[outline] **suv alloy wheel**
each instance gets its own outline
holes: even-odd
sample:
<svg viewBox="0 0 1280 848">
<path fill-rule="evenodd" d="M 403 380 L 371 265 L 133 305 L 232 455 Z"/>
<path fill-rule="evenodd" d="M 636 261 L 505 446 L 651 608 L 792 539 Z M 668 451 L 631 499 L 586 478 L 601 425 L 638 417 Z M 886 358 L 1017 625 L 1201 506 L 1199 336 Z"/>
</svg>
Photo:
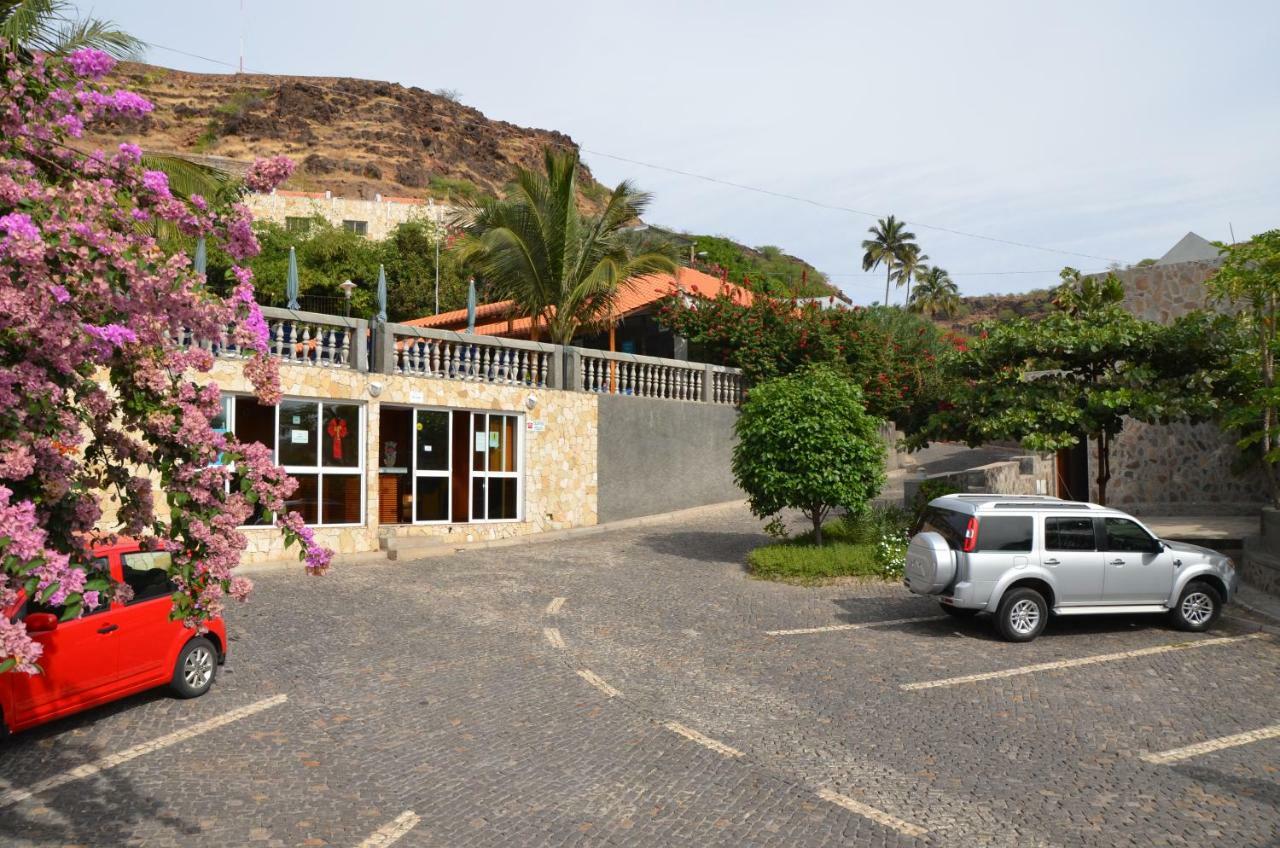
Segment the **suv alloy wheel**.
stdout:
<svg viewBox="0 0 1280 848">
<path fill-rule="evenodd" d="M 1000 602 L 995 618 L 997 630 L 1004 639 L 1015 642 L 1026 642 L 1035 639 L 1045 628 L 1048 618 L 1048 606 L 1043 596 L 1033 589 L 1024 587 L 1013 589 L 1005 593 Z"/>
</svg>

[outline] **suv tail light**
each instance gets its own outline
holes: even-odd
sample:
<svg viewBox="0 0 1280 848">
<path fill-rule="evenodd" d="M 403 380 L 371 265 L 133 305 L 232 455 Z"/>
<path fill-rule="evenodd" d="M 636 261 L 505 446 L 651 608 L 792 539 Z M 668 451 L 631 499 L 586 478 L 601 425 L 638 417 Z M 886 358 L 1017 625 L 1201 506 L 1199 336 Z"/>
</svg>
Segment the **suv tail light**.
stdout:
<svg viewBox="0 0 1280 848">
<path fill-rule="evenodd" d="M 978 520 L 976 516 L 970 516 L 966 526 L 962 548 L 963 552 L 974 552 L 976 545 L 978 530 Z"/>
</svg>

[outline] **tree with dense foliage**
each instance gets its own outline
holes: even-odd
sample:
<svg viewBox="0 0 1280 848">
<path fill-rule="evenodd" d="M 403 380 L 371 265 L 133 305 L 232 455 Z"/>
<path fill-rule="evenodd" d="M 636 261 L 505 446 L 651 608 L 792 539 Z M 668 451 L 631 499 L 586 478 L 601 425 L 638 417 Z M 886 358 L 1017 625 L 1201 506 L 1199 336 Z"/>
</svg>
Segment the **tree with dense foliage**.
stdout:
<svg viewBox="0 0 1280 848">
<path fill-rule="evenodd" d="M 14 55 L 26 58 L 38 53 L 63 57 L 83 48 L 97 49 L 119 59 L 136 58 L 141 52 L 144 43 L 107 21 L 91 17 L 78 18 L 73 4 L 64 0 L 0 0 L 0 39 L 6 43 L 2 47 Z"/>
<path fill-rule="evenodd" d="M 634 277 L 661 272 L 674 273 L 678 266 L 670 257 L 660 252 L 631 253 L 623 233 L 639 220 L 650 198 L 627 181 L 620 182 L 609 195 L 600 214 L 584 218 L 578 204 L 577 175 L 579 163 L 577 151 L 548 148 L 544 151 L 545 174 L 519 168 L 512 192 L 504 199 L 482 199 L 466 225 L 467 240 L 460 246 L 463 260 L 473 263 L 492 296 L 513 300 L 522 314 L 533 317 L 533 335 L 544 325 L 552 342 L 568 345 L 581 330 L 599 327 L 612 320 L 619 292 Z"/>
<path fill-rule="evenodd" d="M 914 244 L 915 234 L 905 230 L 905 223 L 891 215 L 884 219 L 879 219 L 876 225 L 867 230 L 873 237 L 862 242 L 864 253 L 862 260 L 863 271 L 870 271 L 882 264 L 886 269 L 886 285 L 884 306 L 889 306 L 890 283 L 893 271 Z"/>
<path fill-rule="evenodd" d="M 913 280 L 919 280 L 920 276 L 927 267 L 928 255 L 923 253 L 918 244 L 907 244 L 904 248 L 897 264 L 891 272 L 891 276 L 897 287 L 906 286 L 905 302 L 909 303 L 911 299 L 911 285 Z"/>
<path fill-rule="evenodd" d="M 659 321 L 690 341 L 692 351 L 707 360 L 742 368 L 749 386 L 772 377 L 787 374 L 809 363 L 828 363 L 843 371 L 861 387 L 867 408 L 878 417 L 903 422 L 937 393 L 938 360 L 960 340 L 942 333 L 933 322 L 898 309 L 882 307 L 825 310 L 811 304 L 800 307 L 793 301 L 757 296 L 749 306 L 723 290 L 714 300 L 696 293 L 665 299 L 659 310 Z"/>
<path fill-rule="evenodd" d="M 261 444 L 243 444 L 210 423 L 221 414 L 220 391 L 201 374 L 214 366 L 210 351 L 177 340 L 222 339 L 245 355 L 245 373 L 262 403 L 277 403 L 281 389 L 265 321 L 255 301 L 250 270 L 237 263 L 231 270 L 237 284 L 225 299 L 208 293 L 186 254 L 166 254 L 149 230 L 157 220 L 167 221 L 188 237 L 202 235 L 219 244 L 239 264 L 258 250 L 244 205 L 214 205 L 202 197 L 175 198 L 164 173 L 142 167 L 140 148 L 126 142 L 111 152 L 83 153 L 70 145 L 94 119 L 141 117 L 152 105 L 132 92 L 106 89 L 98 83 L 115 62 L 99 50 L 81 49 L 60 60 L 37 53 L 22 62 L 11 52 L 0 58 L 0 85 L 7 108 L 0 112 L 0 478 L 0 608 L 14 604 L 21 593 L 62 609 L 64 621 L 129 593 L 89 557 L 96 536 L 119 531 L 139 539 L 146 549 L 170 552 L 174 615 L 197 627 L 220 612 L 226 597 L 245 598 L 251 582 L 232 573 L 248 540 L 237 530 L 257 507 L 274 513 L 288 540 L 301 543 L 308 572 L 323 573 L 330 559 L 296 512 L 285 514 L 284 503 L 296 485 Z M 0 670 L 37 671 L 41 647 L 27 635 L 24 624 L 0 617 Z M 244 180 L 248 188 L 267 191 L 290 173 L 291 163 L 281 159 L 256 162 Z M 102 503 L 115 502 L 115 520 L 103 531 Z M 152 504 L 156 483 L 164 495 L 164 510 Z"/>
<path fill-rule="evenodd" d="M 959 310 L 961 303 L 957 285 L 945 269 L 935 266 L 925 266 L 920 269 L 916 288 L 908 298 L 908 309 L 931 318 L 937 315 L 952 316 Z"/>
<path fill-rule="evenodd" d="M 723 274 L 728 281 L 759 293 L 782 297 L 813 297 L 830 295 L 832 291 L 825 275 L 801 260 L 786 254 L 778 246 L 764 245 L 752 249 L 722 236 L 692 235 L 696 266 L 716 276 Z"/>
<path fill-rule="evenodd" d="M 1242 370 L 1250 382 L 1240 402 L 1227 408 L 1223 423 L 1241 435 L 1239 446 L 1260 456 L 1275 507 L 1280 509 L 1280 386 L 1277 382 L 1276 361 L 1280 351 L 1280 230 L 1269 230 L 1241 244 L 1217 244 L 1225 256 L 1223 265 L 1206 284 L 1215 298 L 1239 310 L 1241 329 L 1249 343 L 1248 351 L 1241 359 Z"/>
<path fill-rule="evenodd" d="M 1111 444 L 1127 418 L 1148 423 L 1206 420 L 1216 415 L 1237 393 L 1231 363 L 1240 346 L 1231 319 L 1198 312 L 1184 316 L 1167 326 L 1137 318 L 1122 307 L 1123 286 L 1112 274 L 1103 279 L 1079 279 L 1067 273 L 1053 313 L 1036 320 L 1021 318 L 985 325 L 969 347 L 946 358 L 943 399 L 936 411 L 913 427 L 907 443 L 918 447 L 936 439 L 959 440 L 974 446 L 995 441 L 1018 440 L 1033 450 L 1050 451 L 1071 447 L 1090 438 L 1096 443 L 1098 501 L 1106 503 Z"/>
<path fill-rule="evenodd" d="M 441 311 L 456 309 L 465 306 L 468 271 L 457 252 L 448 248 L 453 238 L 429 221 L 408 221 L 397 226 L 384 239 L 371 239 L 315 216 L 305 227 L 292 229 L 270 221 L 255 222 L 254 230 L 262 251 L 249 261 L 263 303 L 284 306 L 290 247 L 296 252 L 302 295 L 332 298 L 335 303 L 342 300 L 340 284 L 348 278 L 357 284 L 351 303 L 352 315 L 371 316 L 376 312 L 376 283 L 380 266 L 385 267 L 388 283 L 388 316 L 393 322 L 433 315 L 435 304 L 437 237 L 442 241 L 439 252 Z M 220 286 L 232 261 L 223 251 L 209 251 L 209 276 L 212 285 Z"/>
<path fill-rule="evenodd" d="M 834 508 L 841 507 L 858 513 L 878 494 L 884 483 L 884 443 L 879 434 L 877 419 L 866 411 L 859 387 L 845 376 L 827 365 L 809 365 L 789 375 L 765 381 L 751 388 L 734 429 L 738 438 L 731 464 L 738 485 L 747 493 L 752 513 L 764 519 L 777 515 L 782 509 L 797 509 L 812 522 L 815 544 L 822 545 L 822 524 Z"/>
</svg>

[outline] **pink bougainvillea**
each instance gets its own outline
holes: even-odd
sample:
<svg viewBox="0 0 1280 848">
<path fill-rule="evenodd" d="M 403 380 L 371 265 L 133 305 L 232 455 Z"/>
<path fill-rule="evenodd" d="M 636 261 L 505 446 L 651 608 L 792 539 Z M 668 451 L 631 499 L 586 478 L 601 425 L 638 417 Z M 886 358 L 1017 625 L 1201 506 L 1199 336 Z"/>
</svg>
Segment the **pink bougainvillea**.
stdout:
<svg viewBox="0 0 1280 848">
<path fill-rule="evenodd" d="M 152 105 L 132 92 L 108 90 L 97 82 L 111 70 L 112 59 L 99 51 L 81 50 L 64 59 L 0 57 L 0 421 L 0 608 L 9 607 L 24 593 L 63 608 L 68 619 L 129 592 L 90 564 L 89 549 L 103 535 L 121 531 L 139 539 L 145 548 L 171 552 L 175 616 L 196 627 L 221 612 L 225 597 L 243 599 L 252 583 L 232 573 L 248 541 L 239 530 L 259 508 L 273 513 L 288 542 L 299 544 L 308 573 L 323 573 L 331 557 L 296 513 L 280 514 L 297 484 L 273 463 L 270 450 L 212 428 L 221 410 L 220 391 L 203 376 L 214 360 L 199 340 L 233 344 L 261 402 L 274 403 L 281 397 L 276 363 L 268 354 L 268 330 L 254 297 L 251 272 L 236 266 L 234 292 L 224 299 L 207 290 L 185 252 L 157 241 L 155 223 L 166 221 L 187 240 L 203 235 L 240 262 L 258 252 L 246 207 L 175 195 L 164 172 L 142 170 L 140 148 L 126 142 L 114 151 L 85 153 L 67 144 L 95 119 L 146 115 Z M 21 625 L 0 614 L 0 671 L 37 672 L 41 648 Z M 267 192 L 292 172 L 292 163 L 282 158 L 255 163 L 244 187 Z M 114 522 L 104 531 L 100 503 L 115 500 Z M 157 482 L 165 510 L 152 503 Z"/>
</svg>

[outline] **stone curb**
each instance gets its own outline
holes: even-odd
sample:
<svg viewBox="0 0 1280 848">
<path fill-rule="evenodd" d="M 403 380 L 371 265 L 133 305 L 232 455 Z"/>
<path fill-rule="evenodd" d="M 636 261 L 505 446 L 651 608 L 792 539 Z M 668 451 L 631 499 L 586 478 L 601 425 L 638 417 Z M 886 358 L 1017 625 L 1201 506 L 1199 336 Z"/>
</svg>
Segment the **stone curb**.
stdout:
<svg viewBox="0 0 1280 848">
<path fill-rule="evenodd" d="M 342 555 L 338 566 L 369 563 L 406 562 L 445 556 L 467 551 L 498 548 L 552 542 L 575 538 L 589 537 L 628 529 L 673 523 L 703 515 L 745 507 L 746 500 L 735 500 L 669 512 L 620 520 L 601 524 L 459 544 L 438 543 L 401 551 L 372 551 Z M 260 562 L 239 566 L 235 573 L 248 575 L 292 569 L 302 570 L 301 561 L 291 558 Z"/>
</svg>

